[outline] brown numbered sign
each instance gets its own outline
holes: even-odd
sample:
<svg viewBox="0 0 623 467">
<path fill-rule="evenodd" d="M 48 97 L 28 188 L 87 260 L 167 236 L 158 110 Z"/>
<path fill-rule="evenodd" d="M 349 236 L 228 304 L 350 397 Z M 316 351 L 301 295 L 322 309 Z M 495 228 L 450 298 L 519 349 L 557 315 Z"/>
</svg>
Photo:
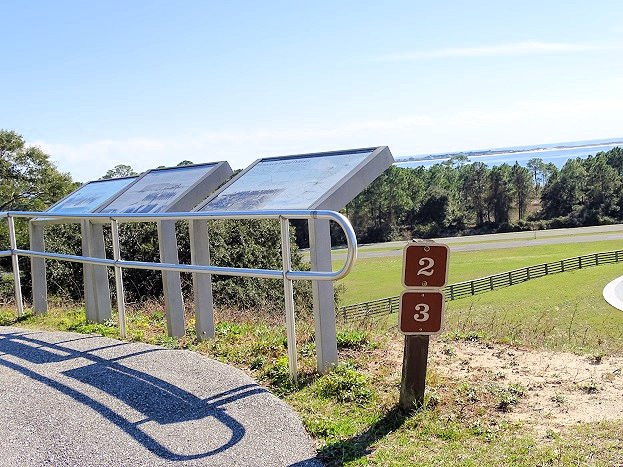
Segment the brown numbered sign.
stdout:
<svg viewBox="0 0 623 467">
<path fill-rule="evenodd" d="M 444 306 L 444 297 L 442 291 L 433 291 L 423 290 L 419 291 L 409 290 L 402 293 L 401 298 L 399 320 L 399 328 L 402 333 L 406 335 L 426 335 L 439 333 L 441 329 Z"/>
<path fill-rule="evenodd" d="M 403 281 L 404 287 L 431 287 L 440 288 L 446 285 L 447 279 L 448 247 L 443 244 L 438 244 L 430 242 L 422 243 L 408 243 L 404 250 L 404 260 Z"/>
</svg>

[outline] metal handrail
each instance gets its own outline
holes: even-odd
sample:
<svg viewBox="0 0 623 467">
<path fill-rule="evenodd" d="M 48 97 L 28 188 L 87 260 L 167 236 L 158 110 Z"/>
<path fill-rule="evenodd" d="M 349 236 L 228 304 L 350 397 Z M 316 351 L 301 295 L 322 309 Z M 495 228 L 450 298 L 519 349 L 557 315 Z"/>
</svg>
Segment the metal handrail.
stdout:
<svg viewBox="0 0 623 467">
<path fill-rule="evenodd" d="M 357 256 L 357 239 L 349 220 L 338 212 L 327 210 L 260 210 L 254 211 L 219 212 L 180 212 L 147 214 L 105 213 L 91 213 L 79 214 L 15 211 L 0 212 L 0 218 L 54 218 L 66 221 L 95 220 L 115 221 L 119 223 L 128 222 L 145 222 L 191 220 L 213 220 L 276 219 L 322 219 L 335 221 L 341 227 L 345 234 L 347 242 L 347 256 L 343 267 L 336 271 L 285 271 L 286 278 L 292 280 L 307 280 L 330 281 L 341 279 L 351 271 Z M 105 266 L 166 271 L 193 272 L 220 275 L 280 279 L 284 277 L 284 271 L 253 268 L 243 268 L 129 261 L 19 249 L 0 251 L 0 256 L 8 256 L 14 254 L 21 256 L 45 258 Z"/>
<path fill-rule="evenodd" d="M 6 218 L 8 223 L 10 250 L 0 251 L 0 257 L 11 256 L 12 261 L 16 304 L 18 317 L 23 314 L 23 305 L 18 260 L 19 256 L 50 259 L 111 267 L 114 268 L 117 293 L 117 301 L 120 335 L 126 337 L 126 323 L 122 273 L 122 268 L 198 273 L 220 275 L 280 279 L 284 281 L 284 295 L 290 376 L 296 383 L 297 375 L 295 320 L 293 290 L 292 280 L 331 281 L 341 279 L 349 273 L 355 263 L 357 255 L 357 241 L 355 233 L 348 219 L 340 213 L 328 210 L 259 210 L 253 211 L 219 212 L 177 212 L 144 214 L 122 213 L 93 213 L 75 214 L 46 212 L 9 211 L 0 213 L 0 219 Z M 282 270 L 227 267 L 207 265 L 181 264 L 121 260 L 119 237 L 119 224 L 123 222 L 142 222 L 220 220 L 249 220 L 252 219 L 274 219 L 280 221 L 281 233 Z M 22 249 L 17 249 L 15 231 L 14 218 L 26 218 L 39 222 L 56 219 L 66 222 L 88 221 L 93 222 L 110 222 L 113 241 L 113 259 Z M 347 255 L 344 265 L 337 271 L 291 271 L 289 223 L 291 219 L 304 220 L 327 220 L 336 222 L 343 229 L 347 243 Z"/>
</svg>

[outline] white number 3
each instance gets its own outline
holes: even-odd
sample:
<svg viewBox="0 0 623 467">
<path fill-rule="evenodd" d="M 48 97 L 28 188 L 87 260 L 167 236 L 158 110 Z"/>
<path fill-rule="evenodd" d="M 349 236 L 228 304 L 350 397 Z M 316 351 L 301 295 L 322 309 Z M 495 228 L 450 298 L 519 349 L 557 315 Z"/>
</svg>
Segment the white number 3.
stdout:
<svg viewBox="0 0 623 467">
<path fill-rule="evenodd" d="M 424 257 L 419 260 L 419 265 L 425 267 L 420 268 L 417 273 L 417 275 L 422 275 L 429 276 L 433 275 L 434 260 L 428 257 Z"/>
<path fill-rule="evenodd" d="M 428 312 L 430 308 L 429 305 L 420 303 L 422 304 L 415 305 L 415 309 L 416 313 L 414 315 L 414 320 L 420 322 L 427 321 L 429 318 L 429 314 Z"/>
</svg>

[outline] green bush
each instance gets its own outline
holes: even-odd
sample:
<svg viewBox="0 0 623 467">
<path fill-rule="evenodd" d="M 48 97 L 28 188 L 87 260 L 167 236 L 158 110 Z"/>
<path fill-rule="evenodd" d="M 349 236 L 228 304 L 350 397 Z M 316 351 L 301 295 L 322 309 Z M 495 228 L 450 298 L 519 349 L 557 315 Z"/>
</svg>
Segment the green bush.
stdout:
<svg viewBox="0 0 623 467">
<path fill-rule="evenodd" d="M 375 348 L 376 344 L 370 341 L 368 331 L 349 329 L 338 331 L 336 336 L 338 349 L 352 349 Z"/>
<path fill-rule="evenodd" d="M 354 402 L 358 404 L 363 404 L 371 400 L 372 394 L 367 377 L 355 369 L 353 365 L 348 363 L 342 363 L 333 367 L 331 371 L 318 379 L 315 383 L 314 390 L 317 395 L 326 398 L 332 398 L 341 402 Z"/>
</svg>

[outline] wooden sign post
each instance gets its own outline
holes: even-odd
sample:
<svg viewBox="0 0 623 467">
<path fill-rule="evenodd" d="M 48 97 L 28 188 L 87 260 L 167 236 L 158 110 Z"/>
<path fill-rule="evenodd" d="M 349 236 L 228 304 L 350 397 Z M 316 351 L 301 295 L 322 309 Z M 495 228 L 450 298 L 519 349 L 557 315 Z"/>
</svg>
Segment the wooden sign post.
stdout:
<svg viewBox="0 0 623 467">
<path fill-rule="evenodd" d="M 445 302 L 442 288 L 446 285 L 449 250 L 447 245 L 424 241 L 408 243 L 404 248 L 403 261 L 403 284 L 405 288 L 400 299 L 399 329 L 405 336 L 400 399 L 399 404 L 402 409 L 407 410 L 422 408 L 424 401 L 425 386 L 429 341 L 429 336 L 441 332 Z"/>
</svg>

